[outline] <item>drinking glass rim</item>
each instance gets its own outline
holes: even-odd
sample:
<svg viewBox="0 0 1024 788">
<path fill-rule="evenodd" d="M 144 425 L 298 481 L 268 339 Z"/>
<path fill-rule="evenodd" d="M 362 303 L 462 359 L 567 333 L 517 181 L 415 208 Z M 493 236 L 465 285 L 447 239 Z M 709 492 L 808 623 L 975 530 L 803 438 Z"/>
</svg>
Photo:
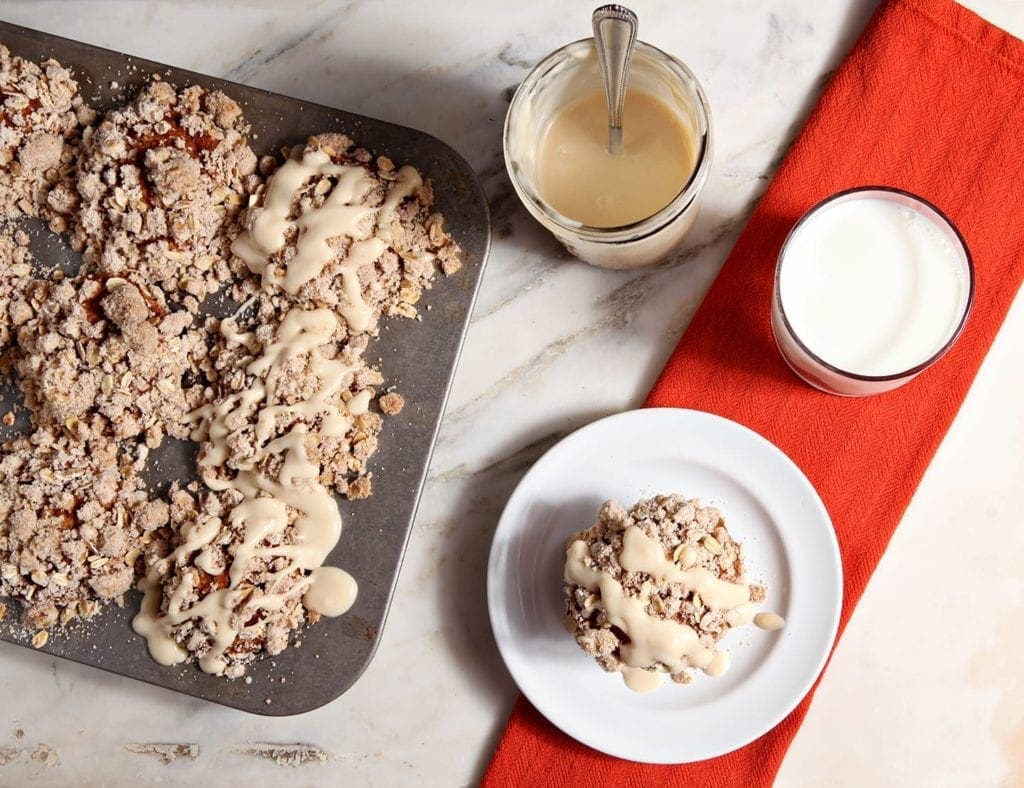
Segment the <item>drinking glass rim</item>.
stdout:
<svg viewBox="0 0 1024 788">
<path fill-rule="evenodd" d="M 918 374 L 933 364 L 948 352 L 962 333 L 972 310 L 976 284 L 973 259 L 965 240 L 957 227 L 945 213 L 927 199 L 906 190 L 895 187 L 880 185 L 868 185 L 850 188 L 831 194 L 808 209 L 793 226 L 785 238 L 777 257 L 774 284 L 774 299 L 786 331 L 800 349 L 816 363 L 831 372 L 849 379 L 866 382 L 892 382 Z M 794 329 L 787 316 L 781 294 L 781 271 L 787 248 L 801 227 L 813 216 L 838 199 L 868 192 L 880 192 L 899 195 L 917 203 L 929 210 L 952 231 L 962 252 L 967 271 L 968 290 L 961 316 L 955 328 L 945 343 L 927 359 L 904 371 L 885 375 L 867 375 L 848 371 L 826 361 L 808 347 Z"/>
<path fill-rule="evenodd" d="M 530 210 L 543 216 L 565 231 L 593 241 L 618 242 L 634 241 L 657 232 L 690 206 L 698 197 L 710 171 L 713 132 L 710 106 L 702 85 L 689 67 L 679 59 L 648 43 L 636 41 L 636 49 L 656 58 L 661 58 L 691 81 L 697 100 L 698 121 L 703 121 L 703 128 L 697 131 L 699 146 L 693 171 L 684 186 L 667 204 L 652 215 L 628 224 L 611 227 L 596 227 L 572 220 L 557 211 L 521 182 L 509 152 L 511 118 L 528 91 L 536 86 L 551 69 L 572 47 L 587 46 L 593 49 L 593 38 L 582 38 L 557 48 L 542 59 L 527 75 L 517 88 L 510 102 L 503 127 L 503 150 L 506 169 L 516 192 Z"/>
</svg>

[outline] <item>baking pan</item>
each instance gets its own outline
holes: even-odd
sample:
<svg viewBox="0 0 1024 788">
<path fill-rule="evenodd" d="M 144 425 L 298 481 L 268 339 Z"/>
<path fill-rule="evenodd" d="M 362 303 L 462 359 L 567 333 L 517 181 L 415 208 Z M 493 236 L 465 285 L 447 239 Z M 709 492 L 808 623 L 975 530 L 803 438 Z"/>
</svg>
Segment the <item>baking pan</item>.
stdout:
<svg viewBox="0 0 1024 788">
<path fill-rule="evenodd" d="M 445 214 L 447 228 L 463 250 L 463 269 L 450 278 L 440 278 L 421 300 L 423 321 L 384 318 L 379 337 L 369 345 L 367 360 L 378 361 L 388 385 L 395 385 L 408 402 L 399 416 L 385 418 L 378 453 L 370 460 L 375 482 L 373 497 L 356 503 L 339 499 L 344 528 L 340 541 L 327 563 L 346 568 L 359 582 L 359 595 L 352 609 L 340 618 L 324 619 L 300 634 L 301 645 L 249 666 L 250 682 L 206 675 L 193 665 L 163 667 L 150 658 L 144 641 L 129 626 L 138 605 L 139 593 L 133 592 L 124 608 L 111 607 L 95 619 L 55 631 L 42 651 L 235 708 L 266 715 L 288 715 L 312 710 L 338 697 L 355 682 L 373 657 L 400 569 L 435 438 L 489 247 L 489 216 L 483 192 L 470 166 L 452 148 L 424 132 L 148 61 L 0 21 L 0 40 L 14 54 L 37 62 L 52 56 L 74 71 L 84 99 L 101 113 L 131 97 L 153 72 L 179 89 L 190 84 L 222 90 L 240 103 L 254 133 L 250 143 L 257 155 L 279 152 L 282 145 L 301 143 L 311 134 L 335 131 L 347 133 L 355 143 L 402 164 L 412 164 L 433 181 L 437 209 Z M 150 460 L 150 484 L 160 488 L 172 478 L 194 480 L 194 445 L 170 440 L 159 452 L 159 461 Z M 33 251 L 42 259 L 65 261 L 69 269 L 77 268 L 81 258 L 46 231 L 33 234 Z M 0 639 L 25 645 L 26 637 L 9 623 L 0 627 Z M 0 387 L 4 413 L 12 407 L 14 387 L 6 380 Z M 24 414 L 12 430 L 25 429 Z M 17 619 L 15 604 L 7 617 Z"/>
</svg>

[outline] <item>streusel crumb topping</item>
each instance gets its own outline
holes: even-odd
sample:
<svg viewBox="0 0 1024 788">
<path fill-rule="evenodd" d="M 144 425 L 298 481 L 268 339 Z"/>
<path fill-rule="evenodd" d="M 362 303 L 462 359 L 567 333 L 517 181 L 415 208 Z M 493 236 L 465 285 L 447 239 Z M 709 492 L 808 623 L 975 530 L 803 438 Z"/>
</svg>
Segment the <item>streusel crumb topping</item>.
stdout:
<svg viewBox="0 0 1024 788">
<path fill-rule="evenodd" d="M 130 103 L 98 117 L 82 101 L 72 74 L 53 60 L 38 66 L 0 48 L 0 373 L 14 375 L 30 418 L 29 433 L 8 439 L 0 463 L 0 595 L 16 601 L 38 647 L 45 647 L 51 628 L 96 615 L 137 585 L 147 594 L 139 627 L 162 662 L 196 659 L 207 671 L 237 677 L 254 658 L 283 651 L 300 627 L 341 611 L 339 597 L 355 595 L 355 583 L 338 568 L 320 566 L 341 532 L 334 492 L 355 500 L 372 494 L 370 459 L 377 449 L 383 415 L 399 414 L 406 402 L 365 357 L 382 316 L 418 317 L 416 304 L 438 275 L 457 272 L 462 254 L 433 207 L 433 187 L 418 174 L 331 132 L 259 161 L 249 146 L 249 127 L 238 104 L 225 94 L 195 86 L 177 89 L 155 76 Z M 300 180 L 275 221 L 283 228 L 282 242 L 255 265 L 231 250 L 272 209 L 275 174 L 306 157 L 321 164 L 316 176 Z M 200 482 L 181 480 L 160 496 L 145 484 L 146 463 L 168 437 L 198 441 Z M 83 253 L 81 270 L 66 276 L 51 259 L 33 260 L 26 231 L 9 221 L 39 215 Z M 361 218 L 351 227 L 328 211 L 319 213 L 323 243 L 310 274 L 297 288 L 282 287 L 291 264 L 297 272 L 310 217 L 344 196 Z M 232 317 L 209 317 L 203 301 L 223 288 L 241 304 Z M 8 605 L 0 605 L 0 618 L 13 619 Z M 14 425 L 14 412 L 2 415 L 5 427 Z"/>
</svg>

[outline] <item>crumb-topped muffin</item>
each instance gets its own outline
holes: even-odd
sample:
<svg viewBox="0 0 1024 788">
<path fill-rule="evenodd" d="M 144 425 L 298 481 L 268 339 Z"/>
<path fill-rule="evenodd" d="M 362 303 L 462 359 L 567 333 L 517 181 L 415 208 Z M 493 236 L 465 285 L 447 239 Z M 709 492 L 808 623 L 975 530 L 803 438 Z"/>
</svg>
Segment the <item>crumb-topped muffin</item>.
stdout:
<svg viewBox="0 0 1024 788">
<path fill-rule="evenodd" d="M 565 573 L 566 627 L 583 650 L 608 672 L 622 672 L 628 686 L 639 691 L 655 688 L 667 674 L 677 683 L 690 683 L 695 668 L 715 677 L 728 670 L 728 655 L 716 646 L 728 629 L 752 622 L 755 606 L 766 598 L 765 587 L 746 583 L 742 546 L 732 538 L 718 508 L 701 506 L 699 500 L 669 494 L 640 501 L 627 511 L 613 500 L 603 503 L 594 526 L 573 536 L 567 544 Z"/>
</svg>

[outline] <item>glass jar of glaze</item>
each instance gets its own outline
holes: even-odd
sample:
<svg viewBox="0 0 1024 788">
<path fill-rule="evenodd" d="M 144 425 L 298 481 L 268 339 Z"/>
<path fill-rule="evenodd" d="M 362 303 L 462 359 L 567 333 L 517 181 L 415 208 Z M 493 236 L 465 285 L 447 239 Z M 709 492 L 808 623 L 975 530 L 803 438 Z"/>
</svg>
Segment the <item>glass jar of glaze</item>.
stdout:
<svg viewBox="0 0 1024 788">
<path fill-rule="evenodd" d="M 828 393 L 846 396 L 866 396 L 885 392 L 903 386 L 946 354 L 965 328 L 974 298 L 975 280 L 971 256 L 959 231 L 938 208 L 916 195 L 886 186 L 869 186 L 836 193 L 814 206 L 795 224 L 783 244 L 777 259 L 772 306 L 772 330 L 781 355 L 793 372 L 811 386 Z"/>
<path fill-rule="evenodd" d="M 679 247 L 698 216 L 701 195 L 711 166 L 713 142 L 710 109 L 704 91 L 687 65 L 651 45 L 637 41 L 629 74 L 629 89 L 645 92 L 668 106 L 692 135 L 695 146 L 695 165 L 687 182 L 669 203 L 649 217 L 618 227 L 592 227 L 559 213 L 544 199 L 539 188 L 538 163 L 541 142 L 556 113 L 575 99 L 604 90 L 593 38 L 570 43 L 542 60 L 519 86 L 512 99 L 504 127 L 504 157 L 513 188 L 529 212 L 575 256 L 588 263 L 605 268 L 620 269 L 637 268 L 658 262 Z M 624 124 L 628 136 L 629 115 Z"/>
</svg>

